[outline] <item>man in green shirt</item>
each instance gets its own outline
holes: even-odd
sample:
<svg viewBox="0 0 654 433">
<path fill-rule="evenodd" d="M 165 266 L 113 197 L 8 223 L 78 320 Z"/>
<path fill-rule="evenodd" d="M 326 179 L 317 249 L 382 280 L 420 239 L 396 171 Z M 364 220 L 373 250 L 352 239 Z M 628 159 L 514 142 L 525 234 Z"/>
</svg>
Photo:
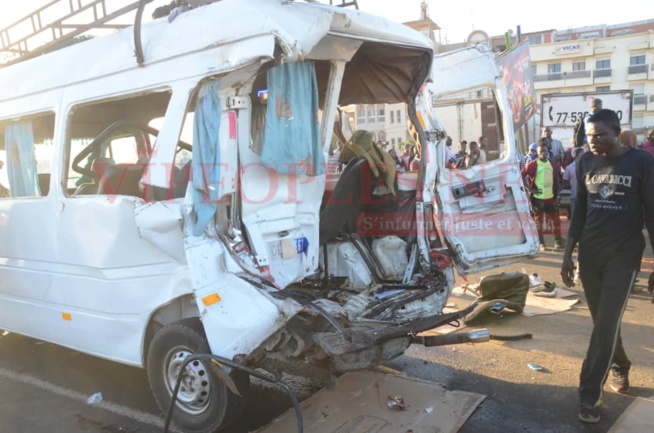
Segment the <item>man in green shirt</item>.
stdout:
<svg viewBox="0 0 654 433">
<path fill-rule="evenodd" d="M 560 179 L 560 165 L 548 158 L 549 150 L 547 138 L 541 137 L 538 142 L 538 158 L 530 162 L 522 171 L 523 178 L 525 178 L 528 184 L 527 186 L 532 193 L 531 200 L 542 250 L 546 249 L 545 248 L 543 225 L 548 215 L 552 222 L 555 239 L 555 249 L 562 249 L 564 245 L 561 235 L 561 231 L 558 204 L 558 199 Z"/>
</svg>

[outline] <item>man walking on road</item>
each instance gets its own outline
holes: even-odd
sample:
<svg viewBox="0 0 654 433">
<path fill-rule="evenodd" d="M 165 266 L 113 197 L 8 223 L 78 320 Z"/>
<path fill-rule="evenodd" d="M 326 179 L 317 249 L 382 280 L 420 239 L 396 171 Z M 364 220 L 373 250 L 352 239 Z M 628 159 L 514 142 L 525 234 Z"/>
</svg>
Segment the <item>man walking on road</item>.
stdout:
<svg viewBox="0 0 654 433">
<path fill-rule="evenodd" d="M 591 152 L 584 153 L 576 163 L 578 184 L 577 199 L 562 263 L 561 276 L 568 288 L 573 286 L 574 265 L 572 259 L 573 250 L 579 241 L 578 258 L 581 281 L 594 325 L 587 353 L 581 369 L 579 390 L 580 402 L 579 419 L 587 423 L 597 423 L 600 418 L 599 406 L 602 402 L 603 386 L 612 370 L 610 386 L 614 391 L 623 393 L 629 389 L 628 375 L 631 365 L 623 347 L 620 335 L 621 319 L 640 266 L 645 243 L 642 231 L 645 222 L 650 239 L 654 246 L 654 157 L 641 150 L 622 146 L 619 141 L 620 121 L 615 111 L 603 109 L 596 112 L 588 119 L 586 131 Z M 649 278 L 648 288 L 651 293 L 654 288 L 654 272 Z"/>
</svg>

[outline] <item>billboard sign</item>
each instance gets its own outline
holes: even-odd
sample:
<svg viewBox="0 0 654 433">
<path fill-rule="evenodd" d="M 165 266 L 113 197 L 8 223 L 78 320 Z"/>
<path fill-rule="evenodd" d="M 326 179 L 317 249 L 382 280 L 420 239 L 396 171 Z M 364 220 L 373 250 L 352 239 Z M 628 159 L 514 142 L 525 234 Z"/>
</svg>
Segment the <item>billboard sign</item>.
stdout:
<svg viewBox="0 0 654 433">
<path fill-rule="evenodd" d="M 506 90 L 513 117 L 514 130 L 518 130 L 535 114 L 537 107 L 536 97 L 531 68 L 528 43 L 525 41 L 497 57 L 496 61 L 500 70 L 503 83 Z"/>
<path fill-rule="evenodd" d="M 630 128 L 632 115 L 632 90 L 619 91 L 582 93 L 560 94 L 546 94 L 541 96 L 541 120 L 542 126 L 557 127 L 574 127 L 580 119 L 585 118 L 589 113 L 591 101 L 597 98 L 602 99 L 602 107 L 615 111 L 618 115 L 621 121 L 621 126 Z"/>
</svg>

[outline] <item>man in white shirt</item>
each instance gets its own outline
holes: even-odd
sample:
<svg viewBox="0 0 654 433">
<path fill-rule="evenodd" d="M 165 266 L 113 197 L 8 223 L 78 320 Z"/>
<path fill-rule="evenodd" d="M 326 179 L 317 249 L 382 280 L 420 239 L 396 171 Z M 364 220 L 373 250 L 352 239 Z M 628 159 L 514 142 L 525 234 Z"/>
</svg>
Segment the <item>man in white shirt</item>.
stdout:
<svg viewBox="0 0 654 433">
<path fill-rule="evenodd" d="M 552 151 L 554 161 L 560 164 L 563 162 L 565 151 L 562 144 L 560 140 L 552 138 L 552 131 L 550 127 L 543 127 L 541 131 L 541 136 L 547 138 L 551 144 L 551 153 Z"/>
</svg>

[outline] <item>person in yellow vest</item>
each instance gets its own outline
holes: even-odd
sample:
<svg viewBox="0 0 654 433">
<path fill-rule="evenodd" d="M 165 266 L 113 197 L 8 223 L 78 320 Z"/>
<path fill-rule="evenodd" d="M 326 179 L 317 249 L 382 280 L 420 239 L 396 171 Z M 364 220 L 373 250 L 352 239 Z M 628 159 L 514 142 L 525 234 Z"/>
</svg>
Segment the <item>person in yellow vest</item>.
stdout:
<svg viewBox="0 0 654 433">
<path fill-rule="evenodd" d="M 564 246 L 564 241 L 561 235 L 561 229 L 558 204 L 559 200 L 560 170 L 559 164 L 548 158 L 549 148 L 542 137 L 537 148 L 538 158 L 532 161 L 522 170 L 523 178 L 527 181 L 531 196 L 532 209 L 534 213 L 540 242 L 541 250 L 546 248 L 544 240 L 543 225 L 545 218 L 549 216 L 552 222 L 555 239 L 555 249 L 562 249 Z"/>
</svg>

